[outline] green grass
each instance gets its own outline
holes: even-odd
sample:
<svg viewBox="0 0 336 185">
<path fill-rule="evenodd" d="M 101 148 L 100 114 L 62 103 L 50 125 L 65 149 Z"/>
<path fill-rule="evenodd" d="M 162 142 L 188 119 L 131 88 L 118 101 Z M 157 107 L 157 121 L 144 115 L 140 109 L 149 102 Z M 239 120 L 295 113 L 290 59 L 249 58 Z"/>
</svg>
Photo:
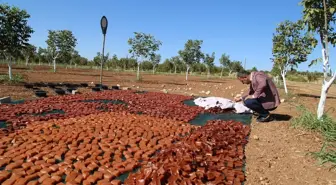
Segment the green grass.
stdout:
<svg viewBox="0 0 336 185">
<path fill-rule="evenodd" d="M 0 83 L 15 84 L 24 82 L 24 78 L 23 75 L 19 74 L 16 74 L 12 75 L 12 79 L 11 81 L 8 75 L 9 74 L 0 74 Z"/>
<path fill-rule="evenodd" d="M 336 143 L 336 121 L 334 120 L 330 117 L 326 115 L 324 115 L 321 119 L 317 119 L 317 114 L 313 113 L 306 108 L 302 106 L 297 107 L 301 113 L 299 117 L 295 118 L 292 120 L 292 124 L 295 128 L 299 127 L 304 128 L 308 130 L 316 131 L 322 134 L 322 135 L 325 139 L 325 142 L 323 146 L 319 152 L 315 152 L 311 153 L 312 155 L 320 160 L 322 165 L 323 164 L 329 162 L 333 164 L 335 168 L 336 166 L 336 153 L 334 143 Z"/>
<path fill-rule="evenodd" d="M 288 81 L 301 82 L 308 82 L 308 81 L 305 76 L 301 75 L 287 75 L 287 77 L 286 77 Z"/>
<path fill-rule="evenodd" d="M 336 150 L 335 145 L 328 143 L 324 143 L 324 144 L 319 152 L 315 152 L 311 153 L 314 157 L 319 159 L 320 160 L 320 164 L 324 164 L 329 162 L 333 164 L 332 167 L 333 168 L 335 168 L 336 166 Z"/>
</svg>

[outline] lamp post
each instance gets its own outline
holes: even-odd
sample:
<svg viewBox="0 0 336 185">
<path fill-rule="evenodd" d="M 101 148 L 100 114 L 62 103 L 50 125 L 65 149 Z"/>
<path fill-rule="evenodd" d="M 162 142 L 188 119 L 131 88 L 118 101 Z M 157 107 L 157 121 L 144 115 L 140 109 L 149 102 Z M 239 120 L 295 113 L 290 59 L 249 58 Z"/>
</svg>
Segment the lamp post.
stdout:
<svg viewBox="0 0 336 185">
<path fill-rule="evenodd" d="M 102 87 L 102 83 L 103 67 L 103 63 L 105 62 L 104 59 L 105 58 L 104 54 L 105 42 L 105 38 L 108 25 L 108 21 L 106 17 L 104 16 L 102 17 L 100 22 L 103 35 L 103 42 L 102 57 L 101 64 L 100 79 L 100 84 Z"/>
</svg>

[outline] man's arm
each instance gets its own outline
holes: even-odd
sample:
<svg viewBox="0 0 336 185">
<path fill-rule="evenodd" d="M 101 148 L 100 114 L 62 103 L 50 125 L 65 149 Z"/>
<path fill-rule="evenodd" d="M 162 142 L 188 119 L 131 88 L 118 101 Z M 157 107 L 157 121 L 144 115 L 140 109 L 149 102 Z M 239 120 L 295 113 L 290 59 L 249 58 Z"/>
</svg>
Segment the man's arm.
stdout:
<svg viewBox="0 0 336 185">
<path fill-rule="evenodd" d="M 257 82 L 258 85 L 257 86 L 253 94 L 253 98 L 259 98 L 262 93 L 263 93 L 265 88 L 267 87 L 267 77 L 264 75 L 260 75 L 260 74 L 256 76 L 255 77 L 255 78 Z"/>
<path fill-rule="evenodd" d="M 242 95 L 242 99 L 245 99 L 247 96 L 252 95 L 253 95 L 254 91 L 252 87 L 252 84 L 250 84 L 249 90 Z"/>
</svg>

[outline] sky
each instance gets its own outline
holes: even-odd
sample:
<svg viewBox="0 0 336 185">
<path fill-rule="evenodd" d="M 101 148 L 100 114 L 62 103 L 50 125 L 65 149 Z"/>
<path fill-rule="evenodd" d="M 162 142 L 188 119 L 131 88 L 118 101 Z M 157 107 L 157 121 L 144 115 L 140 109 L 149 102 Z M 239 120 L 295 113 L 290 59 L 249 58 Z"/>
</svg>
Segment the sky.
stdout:
<svg viewBox="0 0 336 185">
<path fill-rule="evenodd" d="M 144 32 L 152 35 L 163 43 L 158 53 L 162 55 L 162 60 L 177 55 L 178 51 L 184 48 L 185 42 L 189 39 L 203 39 L 202 52 L 210 54 L 215 51 L 216 55 L 215 65 L 219 65 L 219 58 L 224 53 L 228 54 L 232 60 L 246 61 L 246 68 L 249 69 L 255 66 L 259 70 L 271 70 L 272 66 L 272 37 L 278 24 L 285 20 L 295 21 L 301 18 L 302 8 L 299 4 L 300 0 L 260 0 L 256 1 L 246 0 L 234 1 L 212 0 L 207 1 L 203 0 L 119 0 L 57 0 L 53 1 L 39 0 L 0 0 L 0 3 L 7 3 L 26 10 L 31 16 L 28 23 L 35 30 L 29 42 L 38 47 L 46 47 L 46 42 L 48 30 L 58 30 L 67 29 L 73 32 L 78 42 L 76 48 L 82 56 L 92 60 L 96 53 L 102 51 L 103 38 L 100 26 L 100 19 L 104 14 L 107 18 L 109 23 L 106 38 L 105 52 L 109 52 L 111 57 L 115 53 L 119 58 L 128 56 L 129 46 L 126 41 L 135 34 L 133 32 Z M 299 65 L 299 70 L 321 71 L 322 63 L 308 69 L 309 62 Z M 321 57 L 321 49 L 320 44 L 310 56 L 309 60 Z M 331 60 L 333 60 L 334 49 L 331 49 Z M 336 62 L 331 62 L 332 66 L 336 69 Z"/>
</svg>

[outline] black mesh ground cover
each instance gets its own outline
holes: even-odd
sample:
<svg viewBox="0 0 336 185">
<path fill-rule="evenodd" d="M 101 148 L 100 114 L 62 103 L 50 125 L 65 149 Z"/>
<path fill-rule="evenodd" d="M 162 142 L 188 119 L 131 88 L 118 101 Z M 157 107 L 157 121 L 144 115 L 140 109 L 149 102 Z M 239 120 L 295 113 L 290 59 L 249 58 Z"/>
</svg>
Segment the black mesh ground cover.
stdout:
<svg viewBox="0 0 336 185">
<path fill-rule="evenodd" d="M 200 113 L 199 115 L 189 122 L 191 124 L 200 126 L 204 126 L 207 122 L 207 121 L 214 120 L 226 120 L 224 121 L 233 120 L 238 121 L 243 123 L 244 124 L 248 125 L 251 124 L 252 115 L 250 114 L 244 114 L 226 113 L 213 114 L 209 113 Z M 194 99 L 189 99 L 191 100 L 187 100 L 183 101 L 184 104 L 190 106 L 197 106 L 194 101 Z"/>
<path fill-rule="evenodd" d="M 0 121 L 0 129 L 3 128 L 7 128 L 7 124 L 6 121 Z"/>
<path fill-rule="evenodd" d="M 46 116 L 52 114 L 64 114 L 66 113 L 62 110 L 57 109 L 53 109 L 53 110 L 40 113 L 34 113 L 30 115 L 39 116 Z M 20 116 L 28 114 L 29 113 L 25 113 L 21 114 L 16 115 L 19 116 Z"/>
<path fill-rule="evenodd" d="M 119 181 L 124 182 L 128 177 L 131 173 L 137 173 L 140 169 L 140 167 L 139 167 L 137 168 L 136 168 L 130 172 L 127 172 L 120 175 L 115 179 L 117 180 L 121 180 Z"/>
<path fill-rule="evenodd" d="M 246 125 L 248 125 L 251 123 L 252 115 L 248 114 L 242 114 L 228 113 L 214 114 L 206 113 L 202 113 L 188 123 L 200 126 L 204 126 L 208 121 L 213 120 L 226 120 L 224 121 L 234 120 L 242 123 Z"/>
</svg>

